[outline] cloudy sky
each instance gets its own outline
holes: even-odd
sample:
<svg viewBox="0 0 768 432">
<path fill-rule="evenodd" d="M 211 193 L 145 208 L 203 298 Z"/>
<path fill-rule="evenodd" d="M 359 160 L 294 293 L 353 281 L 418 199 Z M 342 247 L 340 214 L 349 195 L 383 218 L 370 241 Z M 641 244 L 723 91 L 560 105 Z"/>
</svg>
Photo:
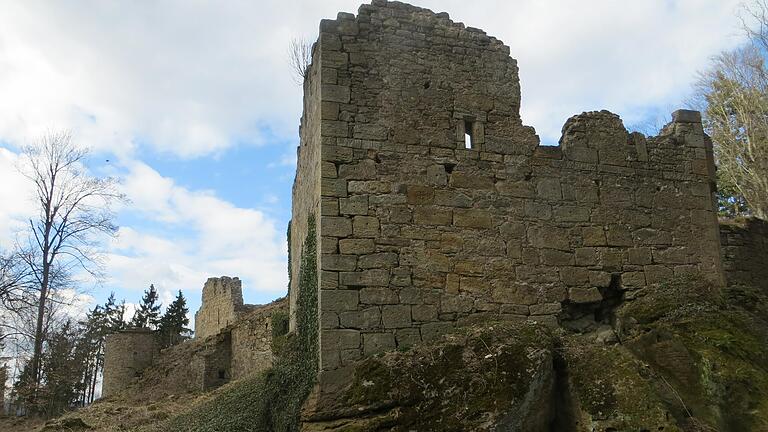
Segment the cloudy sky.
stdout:
<svg viewBox="0 0 768 432">
<path fill-rule="evenodd" d="M 27 183 L 14 170 L 20 147 L 51 129 L 70 129 L 78 142 L 95 150 L 88 166 L 94 174 L 119 176 L 131 204 L 118 209 L 119 237 L 109 244 L 106 281 L 100 286 L 87 286 L 90 300 L 102 302 L 112 289 L 129 302 L 137 302 L 143 290 L 153 282 L 167 305 L 178 288 L 186 292 L 192 312 L 199 307 L 201 287 L 208 276 L 235 275 L 243 279 L 245 302 L 264 303 L 286 293 L 286 236 L 301 108 L 301 89 L 290 76 L 286 51 L 292 36 L 315 40 L 320 19 L 334 17 L 338 11 L 355 12 L 359 1 L 229 0 L 224 2 L 189 0 L 133 1 L 70 1 L 0 0 L 0 248 L 9 246 L 33 208 Z M 742 43 L 737 14 L 740 0 L 515 0 L 493 1 L 424 0 L 418 3 L 502 39 L 519 62 L 523 96 L 522 111 L 524 123 L 534 126 L 545 144 L 554 144 L 567 117 L 586 110 L 607 109 L 620 114 L 628 128 L 655 124 L 684 103 L 698 70 L 705 69 L 711 56 Z"/>
</svg>

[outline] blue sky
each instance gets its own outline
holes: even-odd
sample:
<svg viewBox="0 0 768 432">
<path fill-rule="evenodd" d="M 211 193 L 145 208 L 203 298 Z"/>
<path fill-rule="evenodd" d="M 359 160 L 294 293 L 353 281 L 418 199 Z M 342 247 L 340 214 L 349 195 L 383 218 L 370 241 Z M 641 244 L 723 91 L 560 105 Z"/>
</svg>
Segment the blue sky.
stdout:
<svg viewBox="0 0 768 432">
<path fill-rule="evenodd" d="M 13 168 L 20 147 L 50 129 L 69 128 L 78 142 L 95 150 L 88 166 L 95 175 L 117 175 L 132 203 L 118 208 L 119 238 L 107 243 L 106 279 L 102 285 L 87 284 L 78 304 L 83 308 L 104 300 L 112 289 L 129 303 L 138 301 L 150 282 L 159 288 L 166 304 L 179 288 L 186 293 L 192 313 L 199 307 L 201 289 L 206 277 L 228 275 L 242 278 L 246 303 L 265 303 L 285 293 L 285 230 L 288 222 L 301 104 L 301 88 L 293 82 L 287 62 L 287 47 L 292 36 L 315 40 L 320 19 L 335 17 L 337 11 L 356 12 L 358 1 L 214 1 L 62 2 L 32 0 L 0 3 L 0 246 L 7 247 L 33 208 L 26 185 Z M 737 16 L 739 0 L 650 0 L 639 2 L 608 0 L 538 0 L 490 1 L 427 0 L 418 3 L 435 11 L 448 11 L 453 19 L 484 30 L 508 44 L 520 67 L 523 122 L 535 127 L 544 144 L 556 144 L 563 124 L 569 116 L 588 110 L 608 109 L 622 116 L 627 126 L 644 129 L 663 120 L 673 110 L 683 106 L 698 71 L 704 69 L 713 55 L 742 43 Z"/>
</svg>

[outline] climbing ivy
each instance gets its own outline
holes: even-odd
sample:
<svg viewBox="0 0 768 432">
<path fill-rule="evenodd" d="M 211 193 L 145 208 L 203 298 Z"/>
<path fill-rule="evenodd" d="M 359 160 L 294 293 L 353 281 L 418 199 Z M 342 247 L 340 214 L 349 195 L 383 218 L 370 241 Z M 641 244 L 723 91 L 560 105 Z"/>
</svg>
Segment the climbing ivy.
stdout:
<svg viewBox="0 0 768 432">
<path fill-rule="evenodd" d="M 214 397 L 192 407 L 184 413 L 163 423 L 146 429 L 155 432 L 171 430 L 197 432 L 243 432 L 247 431 L 272 432 L 293 432 L 299 429 L 301 408 L 314 385 L 318 370 L 318 288 L 316 227 L 315 218 L 310 216 L 307 223 L 308 228 L 301 255 L 301 267 L 298 275 L 296 313 L 297 324 L 295 332 L 284 334 L 288 318 L 285 313 L 275 313 L 272 318 L 273 327 L 272 342 L 276 355 L 274 365 L 262 373 L 233 383 L 221 389 Z"/>
</svg>

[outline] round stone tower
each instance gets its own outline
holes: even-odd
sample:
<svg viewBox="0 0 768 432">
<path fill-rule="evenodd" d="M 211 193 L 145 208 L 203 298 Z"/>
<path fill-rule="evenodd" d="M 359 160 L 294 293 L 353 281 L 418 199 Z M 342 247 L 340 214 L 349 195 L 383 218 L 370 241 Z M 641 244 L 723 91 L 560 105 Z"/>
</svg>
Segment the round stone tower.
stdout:
<svg viewBox="0 0 768 432">
<path fill-rule="evenodd" d="M 106 337 L 102 396 L 110 396 L 118 393 L 137 379 L 145 369 L 151 365 L 159 352 L 159 347 L 151 330 L 147 328 L 133 328 L 109 335 Z"/>
</svg>

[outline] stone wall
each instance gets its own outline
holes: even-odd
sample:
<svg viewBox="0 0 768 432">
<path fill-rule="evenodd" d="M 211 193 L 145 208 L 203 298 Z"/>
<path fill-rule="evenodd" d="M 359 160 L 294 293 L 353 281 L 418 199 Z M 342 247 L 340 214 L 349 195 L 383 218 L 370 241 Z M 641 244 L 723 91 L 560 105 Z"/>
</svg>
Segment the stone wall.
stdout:
<svg viewBox="0 0 768 432">
<path fill-rule="evenodd" d="M 729 284 L 744 284 L 761 288 L 768 292 L 768 222 L 757 219 L 738 220 L 721 221 L 720 228 L 723 257 L 723 264 L 727 279 Z"/>
<path fill-rule="evenodd" d="M 266 369 L 272 365 L 273 355 L 271 347 L 272 329 L 272 315 L 278 311 L 287 311 L 287 301 L 281 300 L 258 308 L 244 316 L 241 320 L 231 327 L 231 378 L 236 380 L 253 373 Z"/>
<path fill-rule="evenodd" d="M 217 333 L 237 320 L 238 314 L 244 311 L 241 281 L 237 278 L 223 276 L 218 278 L 209 278 L 203 287 L 201 308 L 195 313 L 195 338 L 204 338 Z"/>
<path fill-rule="evenodd" d="M 124 397 L 131 397 L 143 401 L 159 400 L 169 395 L 207 391 L 220 386 L 231 380 L 236 380 L 264 370 L 271 366 L 273 359 L 271 348 L 271 315 L 277 311 L 287 311 L 288 307 L 287 299 L 281 299 L 267 305 L 259 306 L 251 306 L 252 311 L 238 315 L 237 321 L 222 329 L 217 333 L 205 338 L 196 338 L 163 350 L 153 358 L 152 364 L 143 369 L 140 378 L 128 380 L 118 388 Z M 115 375 L 112 369 L 115 362 L 111 361 L 105 366 L 105 386 L 107 385 L 106 377 Z M 119 353 L 108 351 L 110 357 Z M 129 384 L 133 384 L 127 391 L 123 391 Z"/>
<path fill-rule="evenodd" d="M 146 368 L 152 365 L 159 353 L 159 347 L 153 334 L 150 329 L 141 328 L 126 330 L 107 336 L 105 346 L 104 375 L 103 373 L 102 396 L 104 397 L 116 394 L 139 380 Z"/>
<path fill-rule="evenodd" d="M 320 212 L 320 151 L 321 147 L 320 128 L 322 120 L 320 96 L 321 88 L 320 67 L 310 67 L 307 72 L 307 77 L 304 81 L 303 113 L 300 126 L 300 145 L 297 149 L 297 169 L 292 191 L 292 211 L 290 243 L 292 262 L 290 263 L 291 281 L 289 289 L 290 317 L 290 330 L 294 331 L 296 327 L 296 321 L 295 310 L 297 289 L 300 261 L 304 241 L 308 231 L 307 226 L 309 215 L 318 216 Z M 313 50 L 313 64 L 319 64 L 319 50 Z M 320 244 L 318 236 L 316 244 Z"/>
<path fill-rule="evenodd" d="M 360 7 L 357 16 L 340 12 L 336 20 L 322 20 L 305 89 L 301 147 L 293 193 L 292 254 L 300 257 L 303 225 L 320 200 L 320 262 L 321 388 L 331 387 L 349 375 L 346 365 L 365 356 L 430 340 L 464 321 L 484 318 L 545 321 L 556 325 L 560 316 L 575 305 L 598 304 L 607 296 L 621 295 L 679 274 L 699 273 L 719 284 L 723 284 L 717 224 L 713 198 L 714 170 L 711 142 L 703 132 L 699 113 L 679 110 L 657 138 L 626 131 L 619 117 L 606 111 L 584 113 L 567 119 L 559 147 L 541 147 L 533 129 L 521 124 L 518 68 L 506 45 L 481 31 L 449 20 L 448 15 L 395 2 L 376 1 Z M 296 284 L 299 262 L 294 259 L 292 270 Z"/>
</svg>

